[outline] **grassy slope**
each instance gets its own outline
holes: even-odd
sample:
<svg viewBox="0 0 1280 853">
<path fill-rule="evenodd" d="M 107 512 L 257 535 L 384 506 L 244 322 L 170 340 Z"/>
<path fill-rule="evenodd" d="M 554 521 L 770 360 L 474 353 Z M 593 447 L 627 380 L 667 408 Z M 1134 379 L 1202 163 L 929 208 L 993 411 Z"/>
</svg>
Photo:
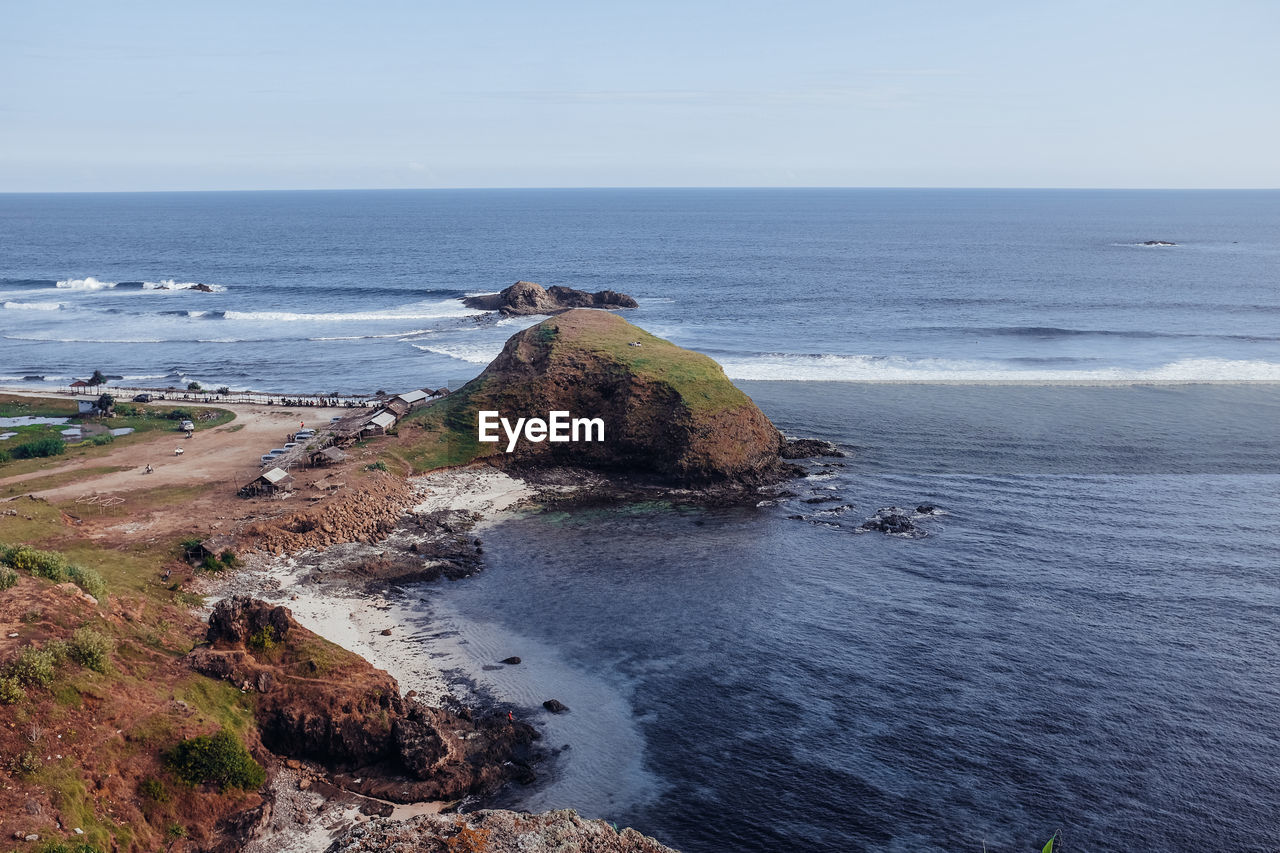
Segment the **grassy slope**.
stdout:
<svg viewBox="0 0 1280 853">
<path fill-rule="evenodd" d="M 696 414 L 707 414 L 752 404 L 749 398 L 728 380 L 720 366 L 708 356 L 684 349 L 651 334 L 607 311 L 574 311 L 551 318 L 523 332 L 536 347 L 549 348 L 552 361 L 578 364 L 585 360 L 613 362 L 643 381 L 666 385 L 678 392 L 687 407 Z M 476 410 L 498 398 L 501 392 L 490 377 L 481 376 L 450 396 L 402 420 L 400 441 L 385 454 L 416 472 L 465 464 L 498 451 L 495 445 L 479 443 L 476 438 Z"/>
<path fill-rule="evenodd" d="M 28 748 L 27 736 L 36 726 L 44 731 L 37 750 L 40 765 L 34 772 L 13 774 L 12 786 L 0 793 L 11 818 L 0 820 L 5 830 L 24 829 L 21 806 L 26 797 L 46 794 L 65 827 L 85 829 L 85 839 L 101 849 L 161 849 L 163 833 L 173 825 L 189 826 L 227 811 L 250 795 L 195 791 L 176 781 L 164 767 L 160 754 L 182 737 L 226 727 L 252 739 L 253 695 L 189 671 L 181 658 L 203 637 L 204 627 L 187 609 L 199 599 L 184 591 L 180 579 L 191 573 L 179 560 L 177 541 L 159 546 L 131 545 L 113 549 L 81 534 L 54 505 L 23 499 L 6 504 L 18 514 L 0 517 L 0 542 L 29 544 L 64 554 L 70 561 L 99 571 L 107 583 L 110 598 L 95 607 L 56 588 L 50 581 L 22 574 L 16 587 L 0 592 L 0 621 L 16 626 L 20 639 L 2 639 L 6 661 L 19 647 L 67 637 L 83 624 L 111 637 L 115 646 L 108 673 L 97 673 L 68 662 L 60 667 L 50 687 L 29 687 L 25 700 L 0 708 L 10 725 L 0 729 L 0 760 L 7 765 Z M 154 779 L 167 794 L 159 801 L 138 795 L 136 788 L 144 779 Z M 174 568 L 173 577 L 163 582 L 160 577 L 165 568 Z"/>
</svg>

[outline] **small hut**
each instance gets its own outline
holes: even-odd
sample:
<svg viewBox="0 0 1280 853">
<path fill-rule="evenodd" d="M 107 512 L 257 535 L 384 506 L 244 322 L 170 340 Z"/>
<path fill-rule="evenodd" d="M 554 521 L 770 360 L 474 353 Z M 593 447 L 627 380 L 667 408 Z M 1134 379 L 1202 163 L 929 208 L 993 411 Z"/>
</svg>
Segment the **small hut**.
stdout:
<svg viewBox="0 0 1280 853">
<path fill-rule="evenodd" d="M 420 408 L 428 402 L 429 395 L 427 391 L 420 389 L 396 395 L 386 404 L 386 408 L 401 417 L 416 409 Z"/>
<path fill-rule="evenodd" d="M 396 415 L 392 412 L 384 410 L 379 412 L 365 422 L 364 426 L 361 430 L 361 435 L 370 436 L 385 435 L 389 429 L 393 427 L 397 420 Z"/>
<path fill-rule="evenodd" d="M 310 454 L 310 466 L 316 467 L 339 463 L 347 460 L 349 455 L 335 446 L 330 446 Z"/>
<path fill-rule="evenodd" d="M 261 474 L 251 482 L 240 489 L 239 494 L 243 497 L 270 495 L 286 490 L 292 485 L 291 475 L 277 467 L 272 467 Z"/>
</svg>

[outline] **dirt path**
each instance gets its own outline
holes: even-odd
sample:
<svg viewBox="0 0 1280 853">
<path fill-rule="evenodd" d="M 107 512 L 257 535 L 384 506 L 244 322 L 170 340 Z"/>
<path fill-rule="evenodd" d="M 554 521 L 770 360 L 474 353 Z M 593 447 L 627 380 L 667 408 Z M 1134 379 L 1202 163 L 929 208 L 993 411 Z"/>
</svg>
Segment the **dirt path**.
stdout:
<svg viewBox="0 0 1280 853">
<path fill-rule="evenodd" d="M 70 500 L 88 494 L 113 494 L 167 486 L 219 484 L 234 488 L 251 480 L 259 471 L 259 457 L 268 451 L 282 446 L 288 433 L 299 429 L 300 422 L 316 428 L 327 424 L 332 416 L 346 414 L 348 410 L 314 408 L 291 410 L 252 405 L 226 405 L 237 414 L 231 423 L 210 430 L 199 431 L 189 440 L 179 431 L 161 433 L 150 439 L 115 449 L 103 455 L 42 469 L 32 473 L 0 479 L 0 485 L 94 467 L 121 467 L 125 470 L 77 479 L 75 483 L 34 492 L 37 496 L 55 502 Z M 151 474 L 142 473 L 147 464 L 154 468 Z"/>
</svg>

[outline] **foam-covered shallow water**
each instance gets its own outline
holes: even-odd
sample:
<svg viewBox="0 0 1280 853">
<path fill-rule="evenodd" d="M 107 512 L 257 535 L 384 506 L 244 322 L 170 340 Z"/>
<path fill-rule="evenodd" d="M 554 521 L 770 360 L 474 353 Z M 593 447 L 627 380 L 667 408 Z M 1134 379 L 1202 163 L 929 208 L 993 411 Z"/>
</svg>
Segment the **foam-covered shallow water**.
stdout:
<svg viewBox="0 0 1280 853">
<path fill-rule="evenodd" d="M 475 191 L 45 195 L 0 195 L 0 382 L 57 385 L 95 369 L 171 385 L 188 381 L 272 391 L 361 393 L 377 387 L 434 387 L 473 376 L 512 333 L 542 318 L 497 319 L 462 307 L 465 294 L 498 290 L 519 278 L 592 290 L 610 288 L 636 295 L 642 307 L 625 315 L 651 331 L 718 358 L 732 378 L 745 380 L 958 381 L 1280 381 L 1280 295 L 1274 280 L 1280 256 L 1280 192 L 804 190 Z M 1174 246 L 1144 246 L 1147 238 L 1177 242 Z"/>
<path fill-rule="evenodd" d="M 840 468 L 790 484 L 797 496 L 760 509 L 696 510 L 654 504 L 527 516 L 483 531 L 488 567 L 478 576 L 427 592 L 442 625 L 460 633 L 448 657 L 503 698 L 544 717 L 551 745 L 570 744 L 538 787 L 508 792 L 507 804 L 533 808 L 572 806 L 640 828 L 686 852 L 1027 850 L 1059 831 L 1062 850 L 1272 850 L 1280 840 L 1280 672 L 1274 628 L 1280 613 L 1280 397 L 1271 386 L 1053 387 L 858 386 L 841 383 L 747 383 L 747 391 L 789 431 L 836 440 L 856 453 Z M 943 513 L 920 518 L 924 539 L 865 534 L 823 522 L 822 510 L 848 503 L 853 524 L 885 505 L 935 504 Z M 552 718 L 536 706 L 557 697 L 574 710 Z M 511 653 L 525 658 L 520 667 L 483 671 Z"/>
</svg>

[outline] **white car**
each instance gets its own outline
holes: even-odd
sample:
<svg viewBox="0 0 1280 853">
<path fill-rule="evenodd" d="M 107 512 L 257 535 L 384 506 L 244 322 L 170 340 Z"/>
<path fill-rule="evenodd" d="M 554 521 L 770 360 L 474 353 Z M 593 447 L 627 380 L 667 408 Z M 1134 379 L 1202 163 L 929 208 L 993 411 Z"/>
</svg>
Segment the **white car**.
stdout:
<svg viewBox="0 0 1280 853">
<path fill-rule="evenodd" d="M 190 420 L 182 420 L 179 429 L 183 431 L 194 431 L 194 423 Z"/>
</svg>

